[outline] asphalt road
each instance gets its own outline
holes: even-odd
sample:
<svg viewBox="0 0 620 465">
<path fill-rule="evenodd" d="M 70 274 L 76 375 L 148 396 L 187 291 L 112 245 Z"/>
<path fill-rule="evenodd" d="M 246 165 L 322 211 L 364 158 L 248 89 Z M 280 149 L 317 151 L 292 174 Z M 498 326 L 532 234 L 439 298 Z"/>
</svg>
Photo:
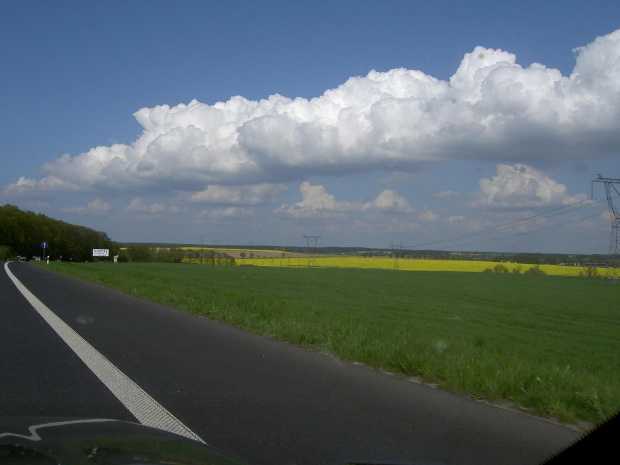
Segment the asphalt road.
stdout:
<svg viewBox="0 0 620 465">
<path fill-rule="evenodd" d="M 9 270 L 40 301 L 175 418 L 211 446 L 254 464 L 338 464 L 349 460 L 406 463 L 485 464 L 535 464 L 579 437 L 579 433 L 566 427 L 465 398 L 276 341 L 54 273 L 26 263 L 10 263 Z M 61 338 L 24 297 L 3 268 L 0 279 L 0 416 L 51 416 L 112 418 L 136 422 L 140 412 L 131 412 Z"/>
</svg>

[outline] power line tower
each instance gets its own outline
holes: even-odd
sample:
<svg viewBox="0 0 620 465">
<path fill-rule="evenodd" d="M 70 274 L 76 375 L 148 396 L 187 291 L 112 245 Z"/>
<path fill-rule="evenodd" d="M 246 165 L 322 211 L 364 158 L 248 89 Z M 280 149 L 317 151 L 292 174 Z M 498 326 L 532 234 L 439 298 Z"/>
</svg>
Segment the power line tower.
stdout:
<svg viewBox="0 0 620 465">
<path fill-rule="evenodd" d="M 396 244 L 392 242 L 391 243 L 391 248 L 393 253 L 394 259 L 394 270 L 399 270 L 399 261 L 398 263 L 399 258 L 402 253 L 402 240 L 400 244 Z"/>
<path fill-rule="evenodd" d="M 316 248 L 318 240 L 323 238 L 319 235 L 303 235 L 302 238 L 306 240 L 307 245 L 308 249 L 308 268 L 316 266 Z"/>
<path fill-rule="evenodd" d="M 607 277 L 615 283 L 619 277 L 618 250 L 618 246 L 620 223 L 620 215 L 618 210 L 614 204 L 613 197 L 613 192 L 615 192 L 616 196 L 620 195 L 617 188 L 616 189 L 615 184 L 620 184 L 620 179 L 614 178 L 604 178 L 599 174 L 597 179 L 593 180 L 592 183 L 596 182 L 603 183 L 604 185 L 607 198 L 612 228 L 609 247 L 609 257 L 610 263 L 608 264 Z"/>
</svg>

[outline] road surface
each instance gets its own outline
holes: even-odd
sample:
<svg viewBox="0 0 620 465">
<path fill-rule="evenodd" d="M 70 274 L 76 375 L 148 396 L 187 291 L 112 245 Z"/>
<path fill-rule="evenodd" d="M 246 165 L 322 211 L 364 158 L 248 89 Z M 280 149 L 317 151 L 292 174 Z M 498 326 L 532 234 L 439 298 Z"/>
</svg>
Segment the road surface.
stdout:
<svg viewBox="0 0 620 465">
<path fill-rule="evenodd" d="M 162 408 L 165 427 L 180 427 L 224 453 L 230 453 L 251 464 L 335 464 L 350 461 L 387 461 L 401 463 L 490 464 L 535 464 L 581 436 L 578 432 L 556 424 L 461 397 L 224 325 L 64 276 L 27 263 L 9 263 L 0 274 L 0 416 L 48 416 L 112 418 L 149 424 L 153 409 Z M 38 310 L 27 300 L 11 278 L 10 274 L 41 303 Z M 127 401 L 123 395 L 136 399 L 134 388 L 142 392 L 145 400 Z M 116 381 L 114 369 L 129 381 Z M 50 311 L 45 320 L 40 311 Z"/>
</svg>

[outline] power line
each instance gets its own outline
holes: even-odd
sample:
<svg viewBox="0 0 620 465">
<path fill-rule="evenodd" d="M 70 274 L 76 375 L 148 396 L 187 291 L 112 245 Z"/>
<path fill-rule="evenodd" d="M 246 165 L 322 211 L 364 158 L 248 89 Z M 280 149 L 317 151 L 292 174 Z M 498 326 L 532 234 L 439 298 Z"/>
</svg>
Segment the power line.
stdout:
<svg viewBox="0 0 620 465">
<path fill-rule="evenodd" d="M 591 199 L 585 199 L 576 202 L 549 210 L 541 213 L 517 220 L 512 221 L 478 231 L 448 238 L 404 247 L 408 249 L 431 245 L 457 241 L 470 238 L 488 234 L 526 225 L 532 223 L 545 219 L 560 215 L 591 206 L 595 205 L 605 200 L 592 201 Z M 568 208 L 588 201 L 587 205 L 583 205 L 573 208 Z M 558 213 L 554 213 L 560 210 L 565 210 Z M 513 236 L 504 236 L 508 238 Z"/>
<path fill-rule="evenodd" d="M 602 212 L 595 213 L 596 214 L 556 224 L 528 231 L 522 232 L 500 237 L 498 238 L 488 239 L 480 241 L 452 246 L 445 246 L 445 248 L 453 248 L 466 246 L 495 241 L 506 239 L 508 238 L 532 233 L 561 226 L 595 217 L 600 216 Z"/>
<path fill-rule="evenodd" d="M 545 212 L 534 215 L 518 220 L 516 220 L 478 231 L 441 240 L 429 242 L 407 247 L 408 248 L 413 248 L 440 243 L 449 242 L 491 233 L 520 226 L 543 219 L 547 214 L 570 207 L 574 205 L 588 201 L 590 199 L 585 199 L 570 204 L 552 209 Z M 555 216 L 599 203 L 603 201 L 599 201 L 594 203 L 575 208 L 549 216 Z"/>
</svg>

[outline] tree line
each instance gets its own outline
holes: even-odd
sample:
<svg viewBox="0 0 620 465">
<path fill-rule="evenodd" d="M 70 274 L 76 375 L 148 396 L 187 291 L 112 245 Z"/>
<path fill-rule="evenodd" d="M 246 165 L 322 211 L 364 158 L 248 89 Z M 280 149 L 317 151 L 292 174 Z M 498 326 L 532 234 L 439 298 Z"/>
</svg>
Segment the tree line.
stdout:
<svg viewBox="0 0 620 465">
<path fill-rule="evenodd" d="M 6 260 L 10 259 L 14 260 L 21 256 L 31 259 L 35 257 L 43 257 L 44 252 L 52 260 L 75 261 L 84 261 L 92 259 L 92 252 L 93 248 L 109 249 L 111 256 L 119 253 L 119 245 L 110 239 L 105 232 L 101 232 L 82 226 L 71 224 L 29 211 L 23 211 L 15 206 L 7 204 L 0 207 L 0 259 Z M 45 250 L 41 247 L 41 242 L 45 242 L 49 245 Z"/>
<path fill-rule="evenodd" d="M 212 250 L 198 249 L 184 249 L 177 247 L 158 247 L 141 244 L 127 244 L 127 246 L 122 248 L 119 257 L 119 261 L 124 262 L 154 262 L 177 263 L 184 261 L 206 265 L 221 266 L 235 266 L 235 258 L 224 253 Z"/>
<path fill-rule="evenodd" d="M 497 264 L 493 269 L 489 268 L 486 268 L 482 271 L 485 273 L 490 273 L 505 274 L 509 273 L 516 274 L 520 274 L 523 268 L 521 265 L 517 265 L 510 270 L 503 264 Z M 534 275 L 546 275 L 546 272 L 540 269 L 540 265 L 536 265 L 531 267 L 527 270 L 523 272 L 523 274 Z"/>
<path fill-rule="evenodd" d="M 38 257 L 45 260 L 44 253 L 52 260 L 72 261 L 79 262 L 103 260 L 97 257 L 93 258 L 93 249 L 108 249 L 110 257 L 117 256 L 119 261 L 132 262 L 157 262 L 178 263 L 189 258 L 191 262 L 208 265 L 231 266 L 235 265 L 235 259 L 227 254 L 210 250 L 188 250 L 175 247 L 157 247 L 140 244 L 128 244 L 124 246 L 110 239 L 105 232 L 101 232 L 82 226 L 71 224 L 29 211 L 23 211 L 13 205 L 0 206 L 0 260 L 16 260 L 20 257 L 24 257 L 28 260 Z M 42 242 L 46 242 L 48 247 L 44 250 L 41 246 Z"/>
</svg>

